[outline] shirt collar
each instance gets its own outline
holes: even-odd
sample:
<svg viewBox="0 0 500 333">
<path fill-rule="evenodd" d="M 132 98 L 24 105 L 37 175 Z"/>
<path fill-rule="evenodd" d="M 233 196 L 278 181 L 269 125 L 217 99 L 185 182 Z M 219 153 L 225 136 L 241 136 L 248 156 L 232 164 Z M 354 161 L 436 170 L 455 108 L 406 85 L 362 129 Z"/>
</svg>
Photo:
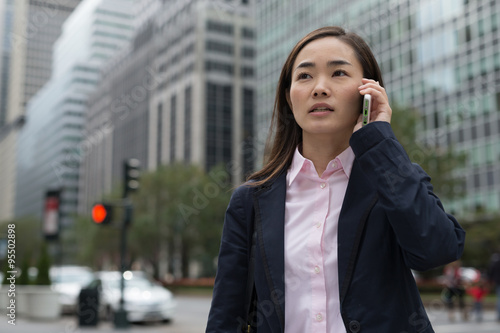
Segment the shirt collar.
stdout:
<svg viewBox="0 0 500 333">
<path fill-rule="evenodd" d="M 307 159 L 301 154 L 299 150 L 299 146 L 297 146 L 295 150 L 293 158 L 290 166 L 288 172 L 288 186 L 290 186 L 296 178 L 299 173 L 303 171 L 305 163 L 310 163 L 311 167 L 313 165 L 312 161 Z M 333 160 L 328 164 L 327 169 L 331 167 L 333 161 L 337 160 L 340 162 L 340 166 L 349 179 L 355 157 L 355 154 L 350 146 L 346 149 Z"/>
</svg>

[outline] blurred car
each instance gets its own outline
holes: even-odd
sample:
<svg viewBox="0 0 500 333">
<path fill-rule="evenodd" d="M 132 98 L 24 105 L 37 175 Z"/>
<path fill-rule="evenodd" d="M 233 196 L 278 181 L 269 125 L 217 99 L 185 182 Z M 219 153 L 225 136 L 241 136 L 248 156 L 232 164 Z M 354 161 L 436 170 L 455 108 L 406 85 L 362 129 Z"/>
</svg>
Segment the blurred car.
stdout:
<svg viewBox="0 0 500 333">
<path fill-rule="evenodd" d="M 481 278 L 481 273 L 478 269 L 471 267 L 461 267 L 460 270 L 460 275 L 462 279 L 463 280 L 468 283 L 474 283 L 478 282 Z"/>
<path fill-rule="evenodd" d="M 459 269 L 459 273 L 462 283 L 466 285 L 478 282 L 481 278 L 481 273 L 478 269 L 471 267 L 460 267 Z M 446 285 L 447 277 L 443 275 L 442 275 L 438 277 L 437 278 L 438 283 L 442 285 Z"/>
<path fill-rule="evenodd" d="M 49 274 L 51 279 L 53 289 L 59 293 L 59 299 L 63 313 L 73 313 L 76 311 L 80 290 L 85 286 L 95 279 L 93 272 L 89 267 L 79 266 L 60 266 L 56 267 L 51 267 Z"/>
<path fill-rule="evenodd" d="M 157 321 L 170 322 L 173 318 L 176 306 L 176 302 L 171 292 L 160 284 L 149 277 L 143 272 L 139 271 L 127 271 L 123 273 L 124 279 L 124 307 L 127 312 L 128 321 L 133 322 L 142 322 Z M 98 272 L 96 275 L 100 282 L 100 301 L 101 314 L 104 310 L 104 315 L 107 319 L 111 319 L 114 313 L 119 309 L 121 294 L 120 286 L 121 280 L 121 273 L 116 270 L 111 272 Z"/>
</svg>

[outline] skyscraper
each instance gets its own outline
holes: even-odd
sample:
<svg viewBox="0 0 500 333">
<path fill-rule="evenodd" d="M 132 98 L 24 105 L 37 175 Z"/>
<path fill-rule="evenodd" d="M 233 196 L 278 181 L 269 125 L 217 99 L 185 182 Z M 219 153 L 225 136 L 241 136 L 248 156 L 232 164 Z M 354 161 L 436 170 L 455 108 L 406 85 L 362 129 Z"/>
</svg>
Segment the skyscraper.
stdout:
<svg viewBox="0 0 500 333">
<path fill-rule="evenodd" d="M 279 71 L 293 45 L 308 32 L 325 25 L 340 25 L 359 34 L 370 44 L 381 67 L 389 97 L 400 105 L 413 107 L 420 111 L 423 117 L 420 133 L 423 141 L 446 146 L 452 145 L 459 151 L 466 151 L 469 155 L 466 167 L 456 172 L 466 177 L 466 195 L 463 199 L 447 203 L 447 208 L 459 212 L 473 211 L 478 205 L 494 211 L 500 208 L 500 141 L 500 49 L 499 45 L 500 5 L 497 1 L 409 0 L 336 1 L 324 0 L 309 2 L 294 0 L 284 1 L 257 1 L 256 14 L 257 42 L 257 100 L 256 131 L 266 132 L 271 114 Z M 413 154 L 414 162 L 419 162 L 419 154 Z M 258 140 L 258 144 L 263 148 L 263 140 Z"/>
<path fill-rule="evenodd" d="M 246 1 L 212 1 L 178 0 L 165 3 L 165 8 L 158 17 L 158 34 L 157 39 L 159 47 L 155 67 L 158 74 L 159 84 L 151 99 L 149 122 L 149 144 L 147 169 L 155 169 L 158 165 L 185 162 L 199 165 L 207 171 L 219 164 L 225 165 L 234 182 L 239 182 L 248 171 L 252 170 L 253 150 L 247 149 L 253 134 L 254 86 L 254 29 L 251 5 Z"/>
<path fill-rule="evenodd" d="M 250 4 L 235 2 L 229 4 L 223 1 L 175 0 L 165 2 L 139 31 L 129 49 L 119 55 L 105 70 L 97 90 L 90 96 L 86 127 L 86 132 L 93 144 L 86 154 L 81 170 L 79 212 L 83 214 L 88 213 L 90 205 L 121 182 L 123 160 L 132 157 L 140 158 L 143 170 L 155 170 L 160 166 L 177 162 L 197 164 L 207 171 L 217 164 L 223 164 L 235 182 L 240 182 L 244 174 L 253 168 L 253 152 L 251 145 L 253 125 L 254 91 L 254 37 L 252 13 Z"/>
<path fill-rule="evenodd" d="M 2 0 L 0 3 L 0 129 L 6 124 L 7 107 L 8 83 L 10 70 L 11 46 L 9 32 L 11 32 L 14 12 L 14 0 Z"/>
<path fill-rule="evenodd" d="M 9 1 L 1 0 L 5 10 L 1 12 L 3 25 L 2 44 L 2 58 L 0 92 L 0 157 L 0 187 L 4 190 L 0 191 L 0 221 L 13 217 L 14 211 L 16 168 L 16 151 L 18 131 L 23 126 L 27 102 L 46 82 L 51 75 L 52 61 L 52 46 L 61 33 L 61 25 L 81 0 L 43 0 L 33 1 L 23 0 Z"/>
<path fill-rule="evenodd" d="M 41 216 L 44 192 L 50 189 L 62 189 L 61 208 L 63 223 L 67 221 L 68 214 L 75 213 L 77 208 L 79 166 L 83 157 L 89 147 L 87 142 L 82 140 L 82 132 L 88 96 L 95 88 L 100 78 L 100 70 L 105 63 L 121 49 L 127 46 L 134 32 L 133 0 L 85 0 L 75 10 L 64 24 L 62 36 L 56 42 L 54 52 L 54 66 L 50 80 L 28 103 L 26 115 L 26 124 L 20 134 L 17 163 L 18 169 L 15 211 L 16 216 L 31 214 Z"/>
</svg>

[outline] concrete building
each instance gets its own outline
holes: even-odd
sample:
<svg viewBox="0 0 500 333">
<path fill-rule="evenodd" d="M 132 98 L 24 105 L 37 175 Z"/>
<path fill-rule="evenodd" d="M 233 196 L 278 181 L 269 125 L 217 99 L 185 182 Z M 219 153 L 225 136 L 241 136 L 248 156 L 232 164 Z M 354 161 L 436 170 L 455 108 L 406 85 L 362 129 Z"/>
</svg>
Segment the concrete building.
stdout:
<svg viewBox="0 0 500 333">
<path fill-rule="evenodd" d="M 134 33 L 133 0 L 85 0 L 75 10 L 64 24 L 62 34 L 55 44 L 53 61 L 54 65 L 50 80 L 28 103 L 26 115 L 26 123 L 20 135 L 17 164 L 18 169 L 15 208 L 15 216 L 31 215 L 40 216 L 42 212 L 44 193 L 50 189 L 62 189 L 61 202 L 62 224 L 69 223 L 69 215 L 77 211 L 79 167 L 84 155 L 93 147 L 89 140 L 83 140 L 83 132 L 88 95 L 93 92 L 100 79 L 100 70 L 115 54 L 128 45 Z"/>
<path fill-rule="evenodd" d="M 240 182 L 245 174 L 252 170 L 253 152 L 251 141 L 253 137 L 253 119 L 255 82 L 254 77 L 254 28 L 251 4 L 247 1 L 214 1 L 178 0 L 164 2 L 165 9 L 160 12 L 157 23 L 159 30 L 157 37 L 158 49 L 155 65 L 158 74 L 159 84 L 151 99 L 149 121 L 149 134 L 147 168 L 152 171 L 160 165 L 181 162 L 197 164 L 208 170 L 219 164 L 225 165 L 234 182 Z"/>
<path fill-rule="evenodd" d="M 8 85 L 10 69 L 11 42 L 10 41 L 9 34 L 12 30 L 12 26 L 14 13 L 14 0 L 2 0 L 0 3 L 0 129 L 4 126 L 6 121 L 7 107 Z"/>
<path fill-rule="evenodd" d="M 80 214 L 88 214 L 91 205 L 116 188 L 122 181 L 122 163 L 126 158 L 137 157 L 145 170 L 155 170 L 158 166 L 178 162 L 197 164 L 207 170 L 216 165 L 225 163 L 235 181 L 240 182 L 244 173 L 252 169 L 253 151 L 244 148 L 251 145 L 253 125 L 254 89 L 253 67 L 254 55 L 254 36 L 250 5 L 236 2 L 230 4 L 216 1 L 165 1 L 156 11 L 144 12 L 142 24 L 132 44 L 108 65 L 96 90 L 90 97 L 85 131 L 90 141 L 94 143 L 87 153 L 81 167 L 79 209 Z"/>
<path fill-rule="evenodd" d="M 103 72 L 96 90 L 89 96 L 86 114 L 84 141 L 88 142 L 81 166 L 79 181 L 79 189 L 78 212 L 83 215 L 88 215 L 92 204 L 108 194 L 122 182 L 123 176 L 123 161 L 130 158 L 137 158 L 143 163 L 147 162 L 148 152 L 148 122 L 150 97 L 158 85 L 153 63 L 156 56 L 156 46 L 154 38 L 155 26 L 154 21 L 150 20 L 141 27 L 130 46 L 113 59 Z"/>
<path fill-rule="evenodd" d="M 478 206 L 498 211 L 500 207 L 500 68 L 499 28 L 500 24 L 500 5 L 499 1 L 409 0 L 373 0 L 365 1 L 321 0 L 310 2 L 295 0 L 283 1 L 257 1 L 256 11 L 257 47 L 256 53 L 257 97 L 256 132 L 257 143 L 262 150 L 264 141 L 273 107 L 275 90 L 281 68 L 293 45 L 308 32 L 325 25 L 341 25 L 359 34 L 369 42 L 381 66 L 389 97 L 400 105 L 411 106 L 419 110 L 423 115 L 421 134 L 424 141 L 445 145 L 452 145 L 459 151 L 466 151 L 469 155 L 466 168 L 457 171 L 466 177 L 466 195 L 463 200 L 446 203 L 447 209 L 462 212 L 472 211 Z"/>
<path fill-rule="evenodd" d="M 16 169 L 16 151 L 19 129 L 23 126 L 27 102 L 50 78 L 52 65 L 52 46 L 61 33 L 61 25 L 81 0 L 39 0 L 35 1 L 23 0 L 2 0 L 3 9 L 1 22 L 3 31 L 1 35 L 3 52 L 2 57 L 0 92 L 0 189 L 0 221 L 12 218 L 14 214 L 14 208 Z"/>
</svg>

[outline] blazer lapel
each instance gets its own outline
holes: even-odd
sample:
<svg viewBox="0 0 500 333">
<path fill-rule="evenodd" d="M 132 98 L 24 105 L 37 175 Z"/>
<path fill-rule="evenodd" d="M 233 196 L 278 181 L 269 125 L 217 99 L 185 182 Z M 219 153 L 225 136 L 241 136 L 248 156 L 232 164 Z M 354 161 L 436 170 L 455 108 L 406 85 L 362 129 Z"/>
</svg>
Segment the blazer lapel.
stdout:
<svg viewBox="0 0 500 333">
<path fill-rule="evenodd" d="M 284 330 L 284 294 L 285 290 L 284 281 L 284 227 L 285 211 L 286 189 L 286 170 L 272 183 L 268 186 L 258 189 L 254 195 L 254 202 L 258 244 L 266 274 L 266 278 L 271 294 L 274 298 L 275 309 L 279 319 L 282 330 Z"/>
<path fill-rule="evenodd" d="M 364 175 L 358 162 L 355 159 L 340 214 L 338 228 L 338 268 L 339 276 L 340 298 L 341 305 L 348 289 L 357 258 L 357 252 L 360 245 L 361 238 L 368 215 L 378 198 L 378 194 L 371 186 L 370 180 Z"/>
</svg>

